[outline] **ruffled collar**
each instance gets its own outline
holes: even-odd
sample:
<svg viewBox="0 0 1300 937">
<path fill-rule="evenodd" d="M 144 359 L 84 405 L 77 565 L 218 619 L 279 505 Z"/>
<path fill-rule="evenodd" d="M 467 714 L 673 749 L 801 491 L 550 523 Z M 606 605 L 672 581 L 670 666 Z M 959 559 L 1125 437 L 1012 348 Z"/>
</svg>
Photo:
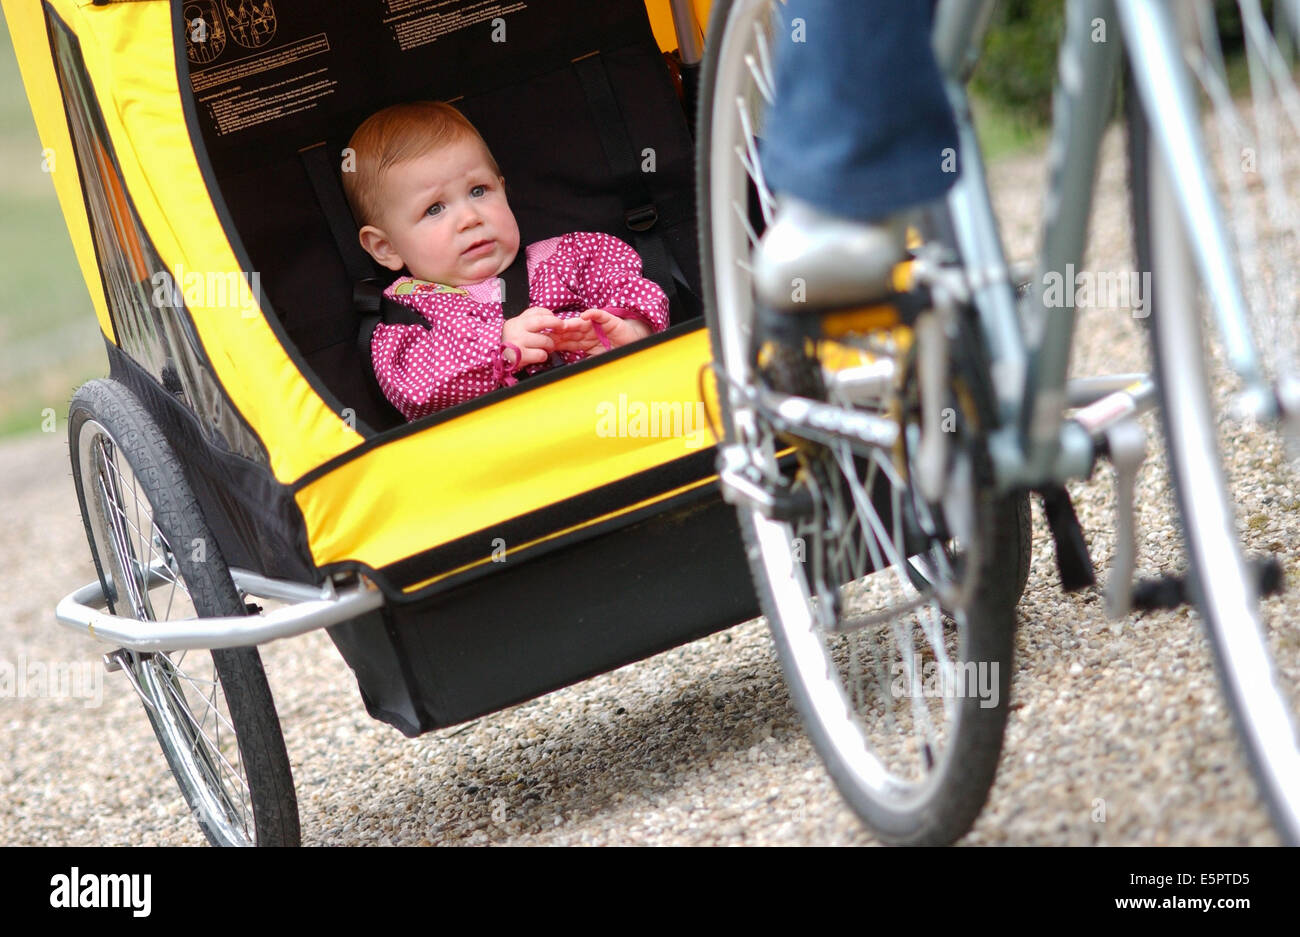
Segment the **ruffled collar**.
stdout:
<svg viewBox="0 0 1300 937">
<path fill-rule="evenodd" d="M 396 282 L 392 291 L 395 296 L 415 295 L 425 293 L 458 295 L 467 296 L 478 303 L 499 303 L 501 294 L 501 281 L 499 277 L 491 277 L 478 282 L 464 285 L 460 287 L 408 277 Z"/>
</svg>

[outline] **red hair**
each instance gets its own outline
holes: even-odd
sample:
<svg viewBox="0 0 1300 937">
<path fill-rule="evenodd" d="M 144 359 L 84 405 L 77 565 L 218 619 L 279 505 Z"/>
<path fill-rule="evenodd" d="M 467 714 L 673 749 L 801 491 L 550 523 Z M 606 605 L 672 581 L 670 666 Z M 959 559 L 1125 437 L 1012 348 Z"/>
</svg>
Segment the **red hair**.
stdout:
<svg viewBox="0 0 1300 937">
<path fill-rule="evenodd" d="M 381 177 L 392 166 L 464 140 L 478 141 L 494 174 L 500 176 L 499 167 L 481 136 L 469 120 L 455 108 L 443 102 L 420 101 L 392 105 L 370 116 L 355 131 L 349 143 L 355 162 L 353 170 L 343 172 L 344 189 L 358 225 L 377 224 L 381 205 Z"/>
</svg>

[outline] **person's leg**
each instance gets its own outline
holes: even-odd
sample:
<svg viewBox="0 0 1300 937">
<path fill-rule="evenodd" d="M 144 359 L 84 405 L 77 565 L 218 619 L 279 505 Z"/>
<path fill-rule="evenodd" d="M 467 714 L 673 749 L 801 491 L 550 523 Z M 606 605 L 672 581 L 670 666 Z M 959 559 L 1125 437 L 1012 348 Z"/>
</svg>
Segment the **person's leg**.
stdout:
<svg viewBox="0 0 1300 937">
<path fill-rule="evenodd" d="M 780 310 L 810 309 L 876 298 L 888 292 L 893 267 L 904 255 L 903 230 L 898 213 L 941 197 L 956 179 L 958 134 L 931 46 L 932 5 L 924 0 L 792 0 L 778 11 L 779 19 L 775 57 L 775 101 L 766 118 L 759 154 L 769 188 L 777 194 L 779 211 L 760 241 L 754 261 L 756 291 L 763 303 Z"/>
<path fill-rule="evenodd" d="M 869 222 L 941 196 L 955 180 L 957 132 L 931 46 L 931 5 L 923 0 L 792 0 L 776 10 L 787 26 L 775 36 L 776 100 L 768 115 L 760 152 L 769 187 L 831 213 Z"/>
</svg>

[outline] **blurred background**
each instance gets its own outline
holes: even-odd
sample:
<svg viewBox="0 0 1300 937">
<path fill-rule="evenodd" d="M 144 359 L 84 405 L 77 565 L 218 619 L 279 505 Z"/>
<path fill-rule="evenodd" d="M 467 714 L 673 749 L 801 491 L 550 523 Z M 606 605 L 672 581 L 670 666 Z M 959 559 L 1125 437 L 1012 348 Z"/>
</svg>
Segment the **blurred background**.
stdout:
<svg viewBox="0 0 1300 937">
<path fill-rule="evenodd" d="M 74 388 L 87 379 L 107 374 L 107 361 L 89 297 L 58 204 L 51 178 L 42 169 L 42 149 L 26 99 L 6 23 L 0 16 L 0 437 L 40 432 L 45 408 L 53 408 L 61 432 Z"/>
</svg>

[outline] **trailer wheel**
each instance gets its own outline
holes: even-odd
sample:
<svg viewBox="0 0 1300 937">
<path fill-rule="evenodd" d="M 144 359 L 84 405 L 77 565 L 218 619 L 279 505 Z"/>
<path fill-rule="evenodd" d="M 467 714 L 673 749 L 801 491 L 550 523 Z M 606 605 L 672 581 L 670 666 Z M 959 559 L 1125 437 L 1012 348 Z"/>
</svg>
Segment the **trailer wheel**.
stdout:
<svg viewBox="0 0 1300 937">
<path fill-rule="evenodd" d="M 113 380 L 92 380 L 74 394 L 69 413 L 70 456 L 78 500 L 96 568 L 113 614 L 157 621 L 244 614 L 244 604 L 177 459 L 155 421 L 127 388 Z M 213 845 L 298 845 L 300 836 L 297 804 L 288 757 L 274 704 L 256 647 L 208 651 L 122 652 L 123 669 L 142 698 L 153 729 L 189 808 Z"/>
</svg>

